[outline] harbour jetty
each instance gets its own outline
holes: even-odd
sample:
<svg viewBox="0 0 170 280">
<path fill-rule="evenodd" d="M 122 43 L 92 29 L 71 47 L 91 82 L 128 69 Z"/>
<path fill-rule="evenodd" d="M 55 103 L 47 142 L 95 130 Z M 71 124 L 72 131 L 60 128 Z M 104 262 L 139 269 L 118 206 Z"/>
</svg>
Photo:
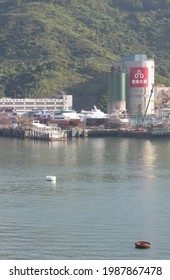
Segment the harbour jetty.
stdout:
<svg viewBox="0 0 170 280">
<path fill-rule="evenodd" d="M 90 111 L 84 111 L 79 115 L 73 110 L 66 109 L 59 112 L 61 114 L 45 114 L 41 111 L 37 111 L 33 110 L 26 115 L 25 114 L 18 116 L 13 112 L 2 112 L 0 116 L 0 136 L 13 137 L 23 139 L 50 141 L 68 140 L 68 138 L 79 137 L 113 137 L 136 138 L 144 139 L 159 138 L 170 138 L 170 108 L 165 116 L 157 116 L 155 119 L 151 118 L 147 124 L 144 122 L 145 118 L 143 116 L 141 122 L 138 120 L 134 125 L 125 112 L 125 113 L 119 111 L 109 116 L 105 114 L 104 116 L 98 113 L 102 112 L 95 107 Z M 88 117 L 92 121 L 87 122 Z"/>
<path fill-rule="evenodd" d="M 0 136 L 3 136 L 13 138 L 24 139 L 35 140 L 48 141 L 52 141 L 67 140 L 67 131 L 62 131 L 62 130 L 58 128 L 51 130 L 51 128 L 47 130 L 47 129 L 40 128 L 42 129 L 36 129 L 33 127 L 20 127 L 14 128 L 8 127 L 10 128 L 5 127 L 1 128 L 0 126 Z"/>
<path fill-rule="evenodd" d="M 134 129 L 127 130 L 119 129 L 96 129 L 92 128 L 94 129 L 88 129 L 87 132 L 88 137 L 115 137 L 134 138 L 144 139 L 163 138 L 169 138 L 170 140 L 170 129 L 164 130 L 166 129 L 158 130 L 154 130 L 142 129 L 144 130 Z"/>
<path fill-rule="evenodd" d="M 51 138 L 51 132 L 46 130 L 41 129 L 41 130 L 30 128 L 32 127 L 19 127 L 15 128 L 4 126 L 0 126 L 0 136 L 11 137 L 22 139 L 36 140 L 49 141 L 65 140 L 69 138 L 78 137 L 113 137 L 136 138 L 142 139 L 165 138 L 169 138 L 170 140 L 170 129 L 168 130 L 150 130 L 146 129 L 140 130 L 133 129 L 129 130 L 123 129 L 107 129 L 103 127 L 94 127 L 90 128 L 84 127 L 85 128 L 79 127 L 69 127 L 62 132 L 62 137 L 54 138 L 56 137 Z"/>
</svg>

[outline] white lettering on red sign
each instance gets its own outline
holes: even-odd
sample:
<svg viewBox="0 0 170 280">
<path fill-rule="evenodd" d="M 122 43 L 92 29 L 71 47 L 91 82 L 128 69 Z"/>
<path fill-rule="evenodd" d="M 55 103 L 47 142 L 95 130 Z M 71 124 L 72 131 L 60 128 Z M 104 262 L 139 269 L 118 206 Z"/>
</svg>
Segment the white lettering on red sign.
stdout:
<svg viewBox="0 0 170 280">
<path fill-rule="evenodd" d="M 148 85 L 148 68 L 146 67 L 134 67 L 136 68 L 131 68 L 130 71 L 130 87 L 147 87 Z"/>
</svg>

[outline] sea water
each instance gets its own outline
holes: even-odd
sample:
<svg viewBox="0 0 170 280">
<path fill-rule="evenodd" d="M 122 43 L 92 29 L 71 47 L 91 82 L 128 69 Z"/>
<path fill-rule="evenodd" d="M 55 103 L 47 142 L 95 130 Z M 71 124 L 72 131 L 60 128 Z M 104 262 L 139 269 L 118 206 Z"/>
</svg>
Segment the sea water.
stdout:
<svg viewBox="0 0 170 280">
<path fill-rule="evenodd" d="M 153 259 L 170 259 L 170 245 L 169 241 L 170 229 L 170 141 L 166 139 L 145 140 L 141 139 L 129 139 L 112 137 L 104 138 L 82 138 L 50 143 L 46 142 L 13 139 L 0 137 L 0 258 L 5 260 L 12 259 L 48 260 L 52 259 L 61 260 L 96 259 L 118 260 Z M 151 248 L 146 250 L 135 249 L 134 242 L 144 240 L 151 242 Z M 46 175 L 58 177 L 55 183 L 46 181 Z"/>
</svg>

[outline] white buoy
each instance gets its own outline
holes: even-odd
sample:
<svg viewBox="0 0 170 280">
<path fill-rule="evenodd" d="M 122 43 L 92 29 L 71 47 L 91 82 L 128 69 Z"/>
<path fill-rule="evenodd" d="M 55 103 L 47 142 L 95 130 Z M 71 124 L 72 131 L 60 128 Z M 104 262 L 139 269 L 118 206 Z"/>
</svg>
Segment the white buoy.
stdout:
<svg viewBox="0 0 170 280">
<path fill-rule="evenodd" d="M 50 175 L 46 176 L 46 181 L 54 181 L 52 182 L 56 181 L 56 176 L 48 176 Z"/>
</svg>

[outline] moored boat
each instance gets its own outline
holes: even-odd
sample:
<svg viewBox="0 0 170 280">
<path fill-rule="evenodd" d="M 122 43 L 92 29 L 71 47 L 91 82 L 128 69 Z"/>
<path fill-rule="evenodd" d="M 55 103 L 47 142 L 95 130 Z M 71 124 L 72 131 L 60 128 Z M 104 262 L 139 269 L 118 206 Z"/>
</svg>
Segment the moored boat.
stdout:
<svg viewBox="0 0 170 280">
<path fill-rule="evenodd" d="M 151 243 L 146 241 L 139 241 L 135 242 L 135 247 L 141 249 L 147 249 L 151 247 Z"/>
<path fill-rule="evenodd" d="M 103 112 L 95 106 L 94 107 L 91 111 L 81 110 L 80 114 L 82 118 L 86 124 L 86 126 L 95 126 L 102 125 L 107 121 L 108 117 L 108 115 Z"/>
<path fill-rule="evenodd" d="M 117 109 L 114 113 L 110 114 L 108 119 L 105 125 L 106 128 L 118 128 L 116 129 L 123 128 L 129 128 L 131 126 L 129 118 L 126 112 L 124 111 L 118 110 Z"/>
<path fill-rule="evenodd" d="M 37 121 L 35 121 L 31 123 L 32 129 L 33 134 L 39 137 L 43 138 L 43 135 L 45 139 L 48 139 L 48 141 L 53 141 L 66 140 L 67 138 L 67 136 L 66 131 L 61 129 L 60 127 L 56 126 L 50 126 L 42 124 Z"/>
<path fill-rule="evenodd" d="M 81 119 L 80 117 L 75 110 L 67 109 L 63 109 L 63 110 L 53 113 L 55 114 L 51 117 L 52 118 L 47 121 L 50 123 L 57 123 L 59 125 L 68 126 L 68 125 L 72 126 L 76 126 L 80 123 Z"/>
<path fill-rule="evenodd" d="M 162 121 L 151 123 L 153 124 L 148 125 L 148 130 L 149 134 L 153 137 L 158 137 L 162 138 L 166 137 L 170 137 L 170 121 L 168 120 L 164 120 L 166 121 Z"/>
</svg>

